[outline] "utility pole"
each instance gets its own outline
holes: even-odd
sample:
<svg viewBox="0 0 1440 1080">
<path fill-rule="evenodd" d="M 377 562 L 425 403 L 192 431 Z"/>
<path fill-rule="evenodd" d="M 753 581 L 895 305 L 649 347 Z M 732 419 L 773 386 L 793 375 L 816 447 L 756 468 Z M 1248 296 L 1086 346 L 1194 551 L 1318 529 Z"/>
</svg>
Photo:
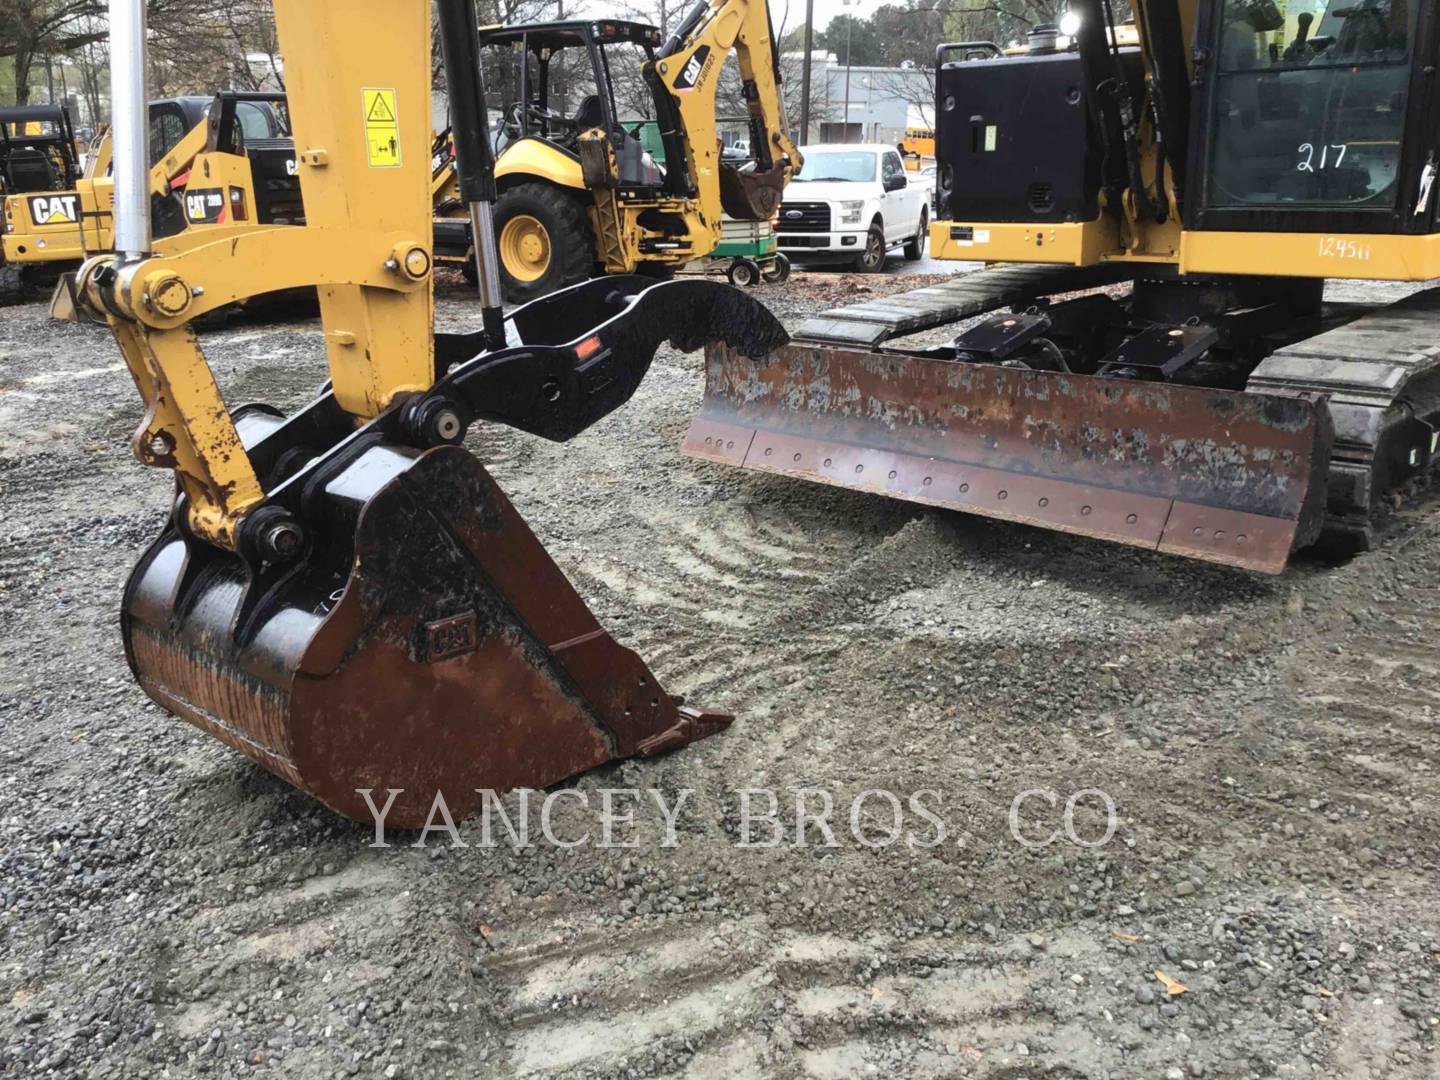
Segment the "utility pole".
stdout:
<svg viewBox="0 0 1440 1080">
<path fill-rule="evenodd" d="M 843 142 L 850 143 L 850 122 L 849 118 L 850 98 L 851 54 L 851 38 L 853 30 L 853 17 L 847 15 L 846 62 L 844 83 Z M 849 6 L 848 0 L 844 6 Z"/>
<path fill-rule="evenodd" d="M 803 41 L 804 52 L 802 66 L 802 77 L 799 143 L 803 145 L 809 141 L 809 123 L 812 52 L 813 0 L 806 0 L 806 8 Z"/>
</svg>

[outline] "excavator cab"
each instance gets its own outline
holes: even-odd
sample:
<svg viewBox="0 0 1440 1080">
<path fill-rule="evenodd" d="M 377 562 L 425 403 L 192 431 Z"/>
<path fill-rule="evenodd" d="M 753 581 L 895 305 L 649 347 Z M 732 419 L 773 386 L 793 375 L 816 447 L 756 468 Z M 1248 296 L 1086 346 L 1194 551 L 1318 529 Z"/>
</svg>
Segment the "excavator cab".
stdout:
<svg viewBox="0 0 1440 1080">
<path fill-rule="evenodd" d="M 1211 41 L 1212 72 L 1202 85 L 1196 125 L 1204 167 L 1189 224 L 1196 229 L 1428 233 L 1433 221 L 1433 205 L 1415 208 L 1427 160 L 1433 165 L 1433 149 L 1424 138 L 1406 140 L 1407 126 L 1431 103 L 1433 78 L 1414 62 L 1420 4 L 1403 0 L 1324 0 L 1311 10 L 1270 9 L 1268 18 L 1258 19 L 1241 0 L 1228 0 L 1205 9 L 1196 34 Z"/>
<path fill-rule="evenodd" d="M 27 105 L 0 109 L 0 197 L 31 192 L 63 191 L 73 186 L 80 171 L 71 121 L 67 108 L 55 105 Z"/>
<path fill-rule="evenodd" d="M 433 326 L 431 226 L 431 4 L 425 0 L 275 0 L 277 31 L 286 69 L 305 226 L 261 227 L 218 238 L 199 230 L 157 240 L 150 230 L 143 114 L 144 0 L 112 4 L 116 250 L 86 261 L 72 288 L 79 315 L 108 322 L 146 408 L 130 443 L 140 462 L 173 473 L 177 492 L 170 521 L 130 575 L 120 625 L 133 674 L 153 700 L 339 812 L 365 822 L 373 811 L 400 827 L 424 824 L 441 798 L 456 817 L 481 806 L 484 792 L 550 785 L 608 761 L 672 749 L 723 729 L 731 718 L 690 706 L 665 691 L 643 661 L 604 630 L 480 461 L 462 445 L 471 424 L 500 423 L 555 442 L 571 439 L 629 399 L 664 341 L 689 350 L 720 339 L 739 354 L 762 356 L 785 340 L 778 322 L 743 292 L 711 281 L 602 277 L 504 313 L 491 212 L 496 192 L 473 0 L 438 0 L 458 188 L 475 235 L 482 330 L 438 335 Z M 330 380 L 311 402 L 287 416 L 265 403 L 227 404 L 189 324 L 248 294 L 305 286 L 317 288 Z"/>
</svg>

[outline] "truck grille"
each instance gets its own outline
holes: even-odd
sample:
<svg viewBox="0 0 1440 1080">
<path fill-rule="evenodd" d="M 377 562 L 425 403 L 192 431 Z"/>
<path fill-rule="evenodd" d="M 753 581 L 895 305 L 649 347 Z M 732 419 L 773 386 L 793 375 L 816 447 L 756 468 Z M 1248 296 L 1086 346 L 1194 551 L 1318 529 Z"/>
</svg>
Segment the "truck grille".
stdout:
<svg viewBox="0 0 1440 1080">
<path fill-rule="evenodd" d="M 829 204 L 823 203 L 783 202 L 780 208 L 776 229 L 781 233 L 829 232 L 831 228 L 831 216 Z"/>
</svg>

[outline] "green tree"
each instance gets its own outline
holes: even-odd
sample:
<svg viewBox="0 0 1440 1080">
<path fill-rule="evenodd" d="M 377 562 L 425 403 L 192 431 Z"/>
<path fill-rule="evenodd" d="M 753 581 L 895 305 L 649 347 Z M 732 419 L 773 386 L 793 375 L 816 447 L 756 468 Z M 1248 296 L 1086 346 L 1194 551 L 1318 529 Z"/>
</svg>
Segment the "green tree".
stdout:
<svg viewBox="0 0 1440 1080">
<path fill-rule="evenodd" d="M 0 58 L 12 59 L 15 101 L 19 104 L 29 104 L 32 70 L 37 58 L 46 54 L 65 53 L 104 38 L 107 33 L 104 16 L 107 7 L 99 0 L 0 0 Z"/>
<path fill-rule="evenodd" d="M 882 65 L 886 62 L 886 46 L 880 30 L 872 20 L 842 14 L 833 18 L 827 26 L 814 34 L 815 47 L 833 52 L 843 64 L 848 54 L 851 64 L 858 66 L 869 66 Z"/>
</svg>

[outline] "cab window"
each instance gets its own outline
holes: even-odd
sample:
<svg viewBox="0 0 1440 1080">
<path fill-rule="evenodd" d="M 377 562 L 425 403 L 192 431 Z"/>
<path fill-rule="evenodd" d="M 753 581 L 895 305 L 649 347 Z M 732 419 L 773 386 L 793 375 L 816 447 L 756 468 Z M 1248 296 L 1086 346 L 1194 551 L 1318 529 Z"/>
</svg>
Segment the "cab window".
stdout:
<svg viewBox="0 0 1440 1080">
<path fill-rule="evenodd" d="M 1401 142 L 1408 103 L 1411 49 L 1419 0 L 1315 0 L 1286 3 L 1281 0 L 1225 0 L 1222 10 L 1206 204 L 1215 209 L 1297 206 L 1388 209 L 1397 203 Z"/>
<path fill-rule="evenodd" d="M 236 119 L 246 140 L 265 140 L 275 137 L 276 133 L 268 111 L 256 103 L 243 101 L 237 103 Z"/>
</svg>

